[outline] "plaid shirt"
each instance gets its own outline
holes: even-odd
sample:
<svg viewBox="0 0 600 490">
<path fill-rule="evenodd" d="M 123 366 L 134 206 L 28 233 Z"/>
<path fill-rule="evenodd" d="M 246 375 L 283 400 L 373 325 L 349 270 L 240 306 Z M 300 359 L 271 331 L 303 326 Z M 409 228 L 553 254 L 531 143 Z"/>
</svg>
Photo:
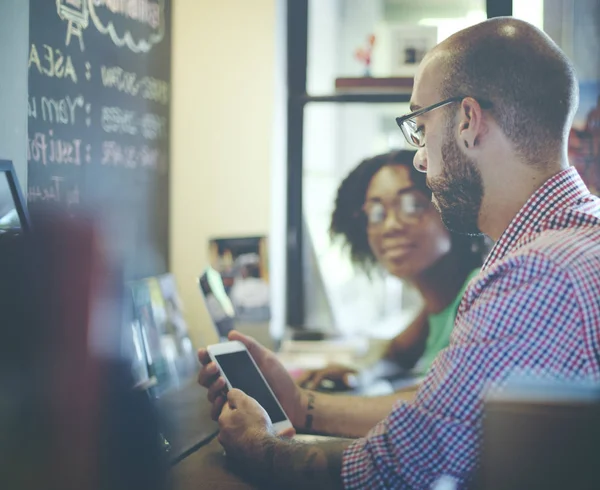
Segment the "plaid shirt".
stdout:
<svg viewBox="0 0 600 490">
<path fill-rule="evenodd" d="M 591 195 L 574 168 L 569 168 L 551 178 L 531 196 L 495 245 L 480 273 L 470 283 L 460 304 L 449 347 L 438 355 L 412 403 L 398 402 L 388 417 L 373 428 L 367 436 L 354 442 L 344 453 L 342 475 L 346 489 L 429 489 L 442 474 L 452 477 L 463 487 L 468 484 L 476 467 L 484 387 L 490 381 L 502 383 L 512 373 L 519 371 L 539 372 L 545 376 L 582 378 L 600 380 L 600 199 Z"/>
</svg>

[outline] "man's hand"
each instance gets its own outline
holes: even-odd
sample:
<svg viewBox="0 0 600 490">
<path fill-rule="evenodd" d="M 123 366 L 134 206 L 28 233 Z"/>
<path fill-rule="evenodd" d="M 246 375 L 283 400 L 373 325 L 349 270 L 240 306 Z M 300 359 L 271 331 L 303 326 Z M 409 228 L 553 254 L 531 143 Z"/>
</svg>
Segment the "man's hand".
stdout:
<svg viewBox="0 0 600 490">
<path fill-rule="evenodd" d="M 280 434 L 276 434 L 269 416 L 256 400 L 237 389 L 232 389 L 227 395 L 227 402 L 224 406 L 218 419 L 220 431 L 218 439 L 228 455 L 239 460 L 248 460 L 259 451 L 259 444 L 267 438 L 276 436 L 291 437 L 296 434 L 294 429 L 289 429 Z"/>
<path fill-rule="evenodd" d="M 268 415 L 258 402 L 237 389 L 232 389 L 228 394 L 219 419 L 220 432 L 218 438 L 228 457 L 236 464 L 235 468 L 248 478 L 270 488 L 286 488 L 290 490 L 310 488 L 317 489 L 329 489 L 341 488 L 341 469 L 343 452 L 351 441 L 342 439 L 329 441 L 319 444 L 304 444 L 284 440 L 281 436 L 293 436 L 295 431 L 291 429 L 277 436 Z"/>
<path fill-rule="evenodd" d="M 306 409 L 302 402 L 302 392 L 273 352 L 265 348 L 253 339 L 233 330 L 229 335 L 229 340 L 238 340 L 244 344 L 278 399 L 294 427 L 302 427 L 305 421 L 304 416 Z M 220 374 L 218 366 L 211 361 L 206 349 L 200 349 L 197 355 L 202 365 L 198 378 L 198 383 L 208 389 L 208 399 L 212 404 L 211 415 L 213 420 L 217 420 L 226 401 L 227 395 L 225 391 L 227 386 L 224 379 Z"/>
</svg>

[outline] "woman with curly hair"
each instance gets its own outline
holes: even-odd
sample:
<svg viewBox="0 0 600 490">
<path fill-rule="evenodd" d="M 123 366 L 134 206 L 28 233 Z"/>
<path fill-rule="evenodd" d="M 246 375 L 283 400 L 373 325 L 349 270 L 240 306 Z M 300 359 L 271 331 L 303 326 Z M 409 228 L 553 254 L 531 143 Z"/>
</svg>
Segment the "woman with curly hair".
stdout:
<svg viewBox="0 0 600 490">
<path fill-rule="evenodd" d="M 448 345 L 458 306 L 469 281 L 479 271 L 486 249 L 484 237 L 453 234 L 445 228 L 431 200 L 431 193 L 426 184 L 426 175 L 417 171 L 413 166 L 414 152 L 405 150 L 376 156 L 362 161 L 343 181 L 339 187 L 331 220 L 330 233 L 333 238 L 341 238 L 354 265 L 369 273 L 374 267 L 382 267 L 390 274 L 411 283 L 421 295 L 424 306 L 413 322 L 389 343 L 385 357 L 396 362 L 401 367 L 418 375 L 426 372 L 440 350 Z M 355 370 L 344 366 L 332 365 L 323 369 L 307 372 L 297 381 L 304 386 L 315 389 L 326 383 L 351 386 Z"/>
</svg>

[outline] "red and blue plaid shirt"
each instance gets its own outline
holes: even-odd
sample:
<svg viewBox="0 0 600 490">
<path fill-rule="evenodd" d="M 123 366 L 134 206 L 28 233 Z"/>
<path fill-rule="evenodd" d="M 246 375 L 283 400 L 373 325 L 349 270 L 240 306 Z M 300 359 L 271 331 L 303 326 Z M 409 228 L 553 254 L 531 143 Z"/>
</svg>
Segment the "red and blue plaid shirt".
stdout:
<svg viewBox="0 0 600 490">
<path fill-rule="evenodd" d="M 344 453 L 342 475 L 346 489 L 429 489 L 442 474 L 452 477 L 463 487 L 471 480 L 477 462 L 484 389 L 490 381 L 501 384 L 511 373 L 527 371 L 559 378 L 580 378 L 600 380 L 600 199 L 592 196 L 573 167 L 551 178 L 531 196 L 495 245 L 478 276 L 471 281 L 460 304 L 450 345 L 438 355 L 412 403 L 398 402 L 388 417 L 371 430 L 367 437 L 356 441 Z"/>
</svg>

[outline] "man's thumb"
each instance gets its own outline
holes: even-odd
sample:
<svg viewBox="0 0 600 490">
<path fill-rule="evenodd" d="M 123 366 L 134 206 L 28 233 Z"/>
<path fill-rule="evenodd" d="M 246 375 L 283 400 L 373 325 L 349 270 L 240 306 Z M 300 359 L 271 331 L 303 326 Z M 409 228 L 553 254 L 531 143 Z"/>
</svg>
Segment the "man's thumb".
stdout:
<svg viewBox="0 0 600 490">
<path fill-rule="evenodd" d="M 227 394 L 227 399 L 229 404 L 231 408 L 237 408 L 239 404 L 243 399 L 246 395 L 240 390 L 235 388 L 230 389 Z"/>
</svg>

